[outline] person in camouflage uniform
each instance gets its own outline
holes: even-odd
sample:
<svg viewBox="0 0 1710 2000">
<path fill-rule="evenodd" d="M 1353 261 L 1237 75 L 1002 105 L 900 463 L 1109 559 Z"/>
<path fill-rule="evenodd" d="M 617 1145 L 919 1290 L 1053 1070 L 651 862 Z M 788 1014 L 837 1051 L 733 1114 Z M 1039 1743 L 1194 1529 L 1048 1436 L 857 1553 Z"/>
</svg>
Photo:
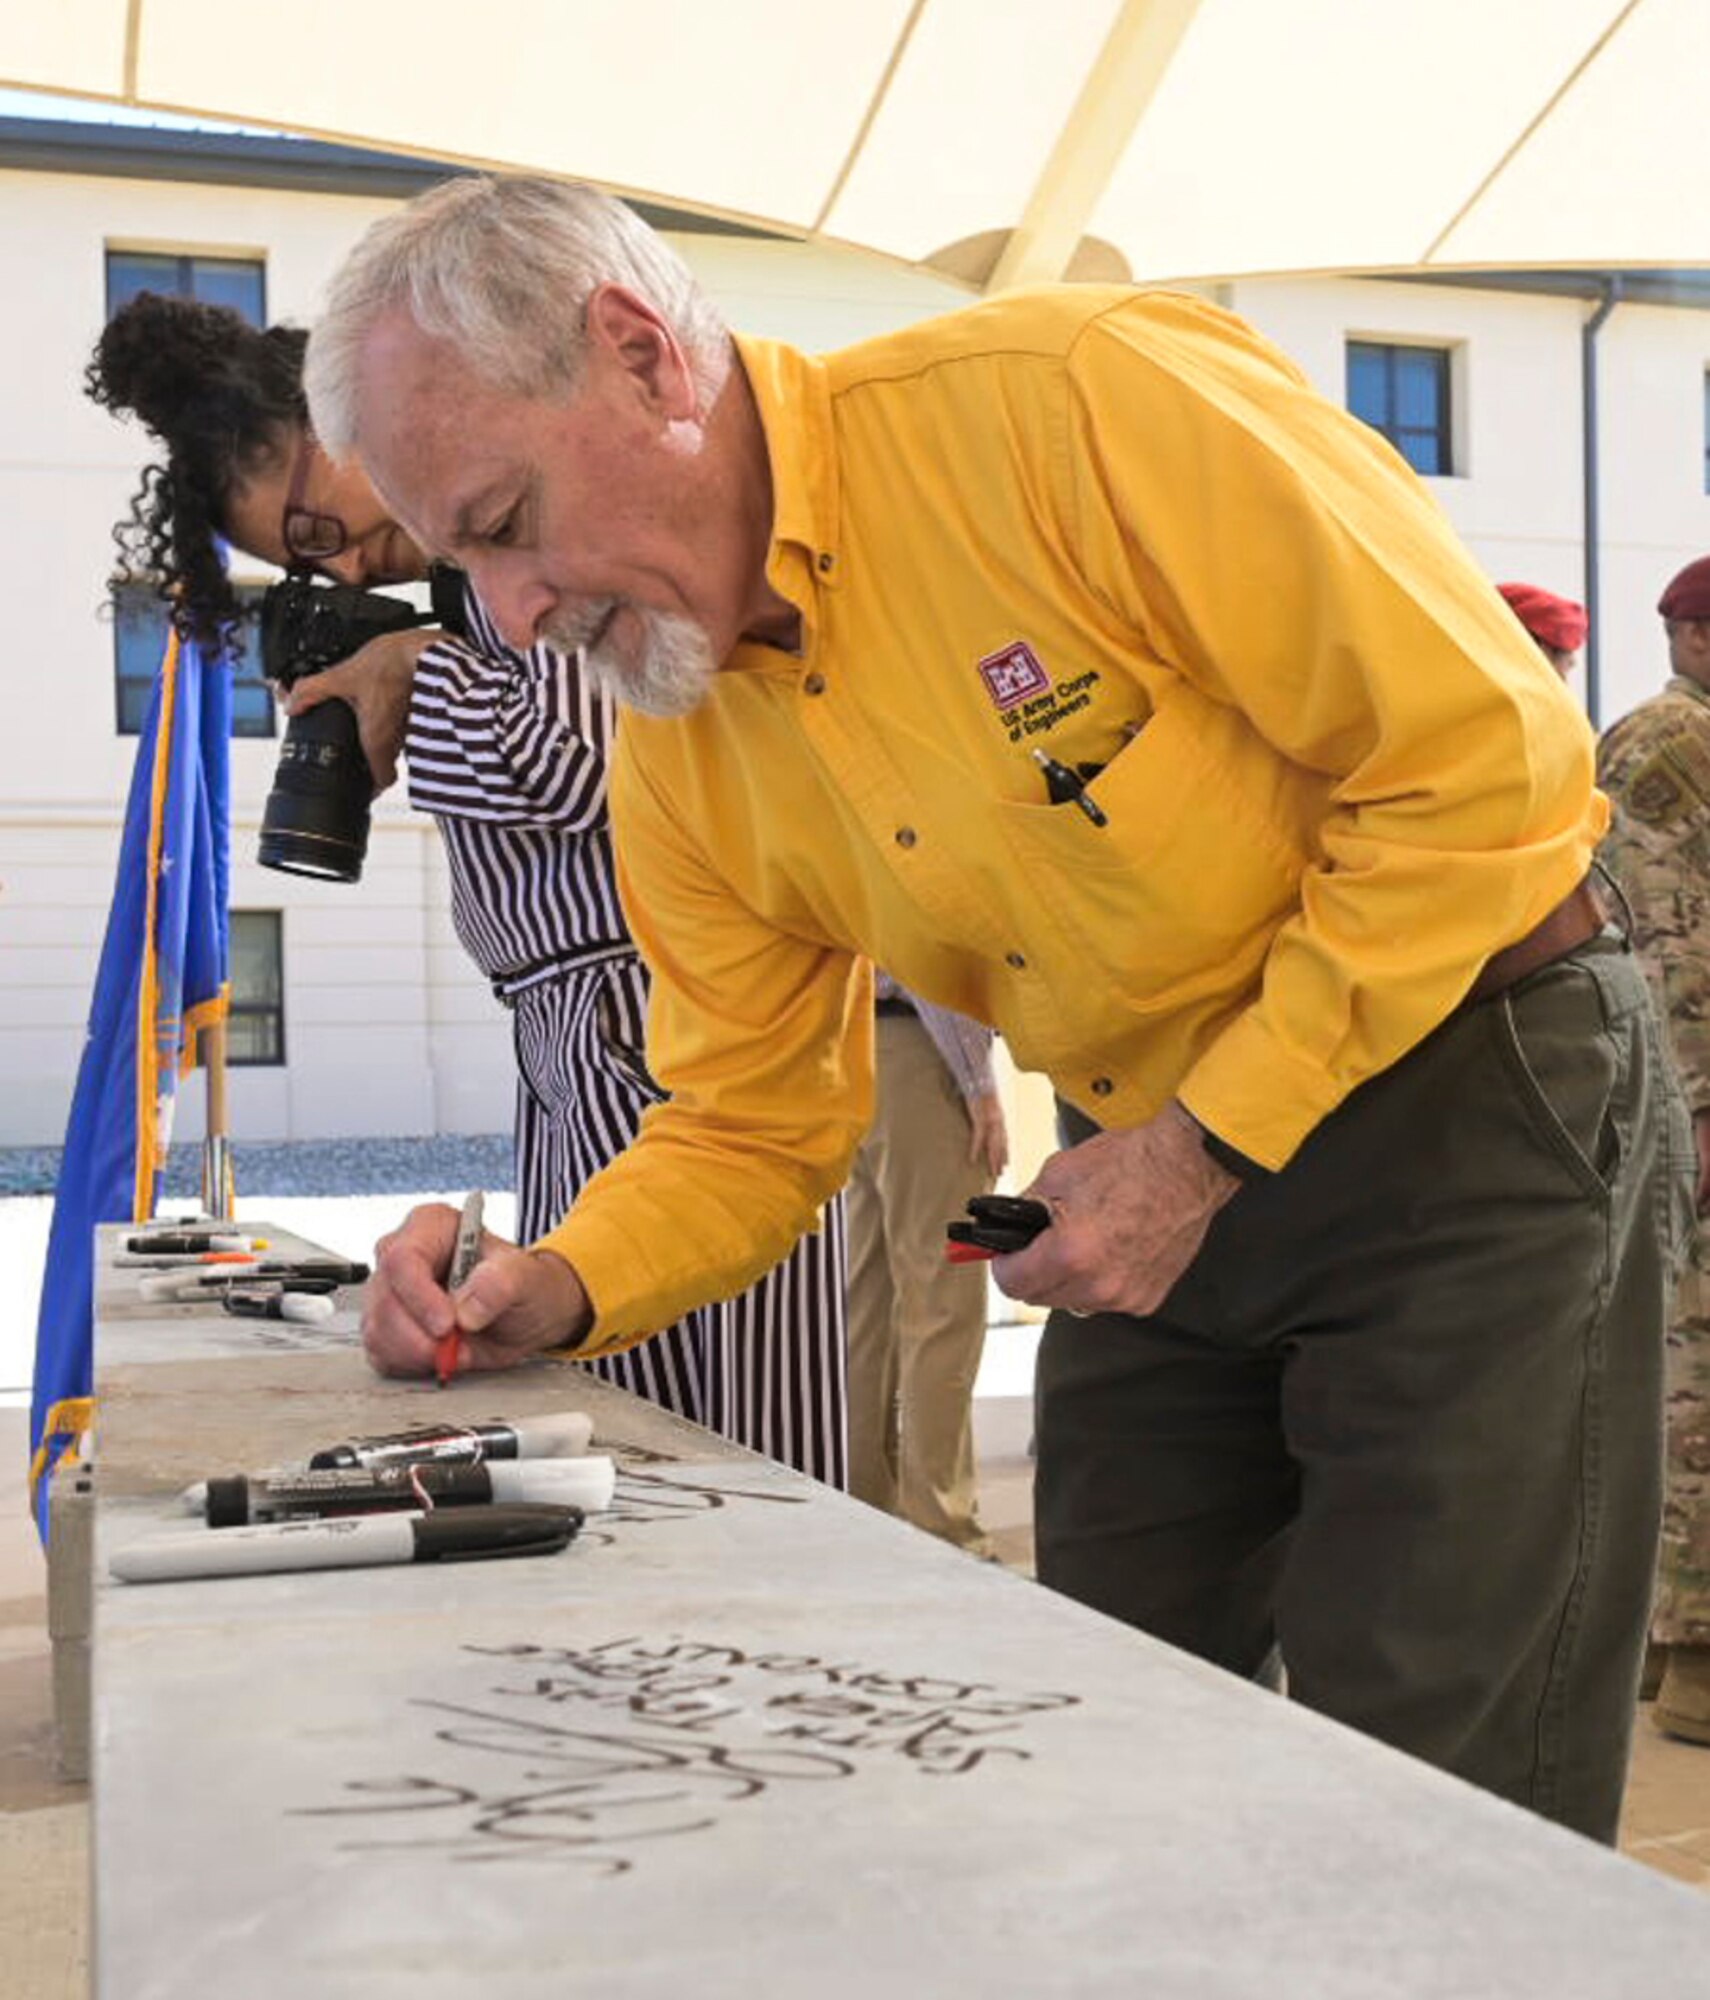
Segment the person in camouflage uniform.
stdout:
<svg viewBox="0 0 1710 2000">
<path fill-rule="evenodd" d="M 1699 1154 L 1698 1224 L 1676 1297 L 1667 1356 L 1667 1451 L 1664 1522 L 1651 1636 L 1665 1658 L 1654 1718 L 1671 1735 L 1710 1745 L 1710 1221 L 1710 912 L 1710 556 L 1694 562 L 1673 579 L 1657 605 L 1665 622 L 1672 674 L 1665 689 L 1610 728 L 1599 747 L 1599 778 L 1616 811 L 1602 857 L 1631 904 L 1635 941 L 1667 1024 L 1693 1119 Z"/>
</svg>

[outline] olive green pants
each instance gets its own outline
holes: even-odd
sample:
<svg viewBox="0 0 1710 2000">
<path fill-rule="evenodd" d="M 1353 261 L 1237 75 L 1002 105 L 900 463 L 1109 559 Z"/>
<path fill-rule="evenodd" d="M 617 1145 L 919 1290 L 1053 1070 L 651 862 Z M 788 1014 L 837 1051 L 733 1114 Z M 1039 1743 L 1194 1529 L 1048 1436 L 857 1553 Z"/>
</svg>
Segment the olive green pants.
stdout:
<svg viewBox="0 0 1710 2000">
<path fill-rule="evenodd" d="M 1462 1008 L 1394 1068 L 1362 1087 L 1316 1130 L 1284 1170 L 1240 1189 L 1157 1315 L 1050 1316 L 1038 1364 L 1036 1513 L 1039 1577 L 1050 1586 L 1242 1675 L 1262 1676 L 1280 1648 L 1291 1698 L 1598 1839 L 1613 1840 L 1623 1791 L 1660 1512 L 1662 1342 L 1672 1281 L 1690 1219 L 1694 1148 L 1684 1106 L 1635 961 L 1608 933 L 1487 1002 Z"/>
</svg>

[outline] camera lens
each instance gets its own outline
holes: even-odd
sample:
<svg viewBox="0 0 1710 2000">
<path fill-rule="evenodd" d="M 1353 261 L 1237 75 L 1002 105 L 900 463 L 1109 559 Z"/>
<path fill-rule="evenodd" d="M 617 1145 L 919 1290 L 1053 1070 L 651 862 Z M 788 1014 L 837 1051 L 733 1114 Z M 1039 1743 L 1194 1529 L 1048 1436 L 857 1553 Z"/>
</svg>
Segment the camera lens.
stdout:
<svg viewBox="0 0 1710 2000">
<path fill-rule="evenodd" d="M 349 883 L 359 881 L 366 850 L 373 781 L 360 747 L 356 715 L 348 703 L 333 698 L 293 718 L 286 729 L 273 786 L 265 805 L 257 857 L 263 866 L 284 872 Z"/>
</svg>

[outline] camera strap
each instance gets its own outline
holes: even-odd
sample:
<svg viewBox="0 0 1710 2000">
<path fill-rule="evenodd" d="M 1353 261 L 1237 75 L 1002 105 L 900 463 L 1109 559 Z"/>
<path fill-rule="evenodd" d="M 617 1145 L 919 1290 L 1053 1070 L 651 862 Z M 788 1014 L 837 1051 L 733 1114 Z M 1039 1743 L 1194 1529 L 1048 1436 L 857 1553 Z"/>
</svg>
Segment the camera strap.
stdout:
<svg viewBox="0 0 1710 2000">
<path fill-rule="evenodd" d="M 454 638 L 466 641 L 470 636 L 468 613 L 468 585 L 465 573 L 453 564 L 437 562 L 430 566 L 428 575 L 431 608 L 427 621 L 438 625 Z"/>
</svg>

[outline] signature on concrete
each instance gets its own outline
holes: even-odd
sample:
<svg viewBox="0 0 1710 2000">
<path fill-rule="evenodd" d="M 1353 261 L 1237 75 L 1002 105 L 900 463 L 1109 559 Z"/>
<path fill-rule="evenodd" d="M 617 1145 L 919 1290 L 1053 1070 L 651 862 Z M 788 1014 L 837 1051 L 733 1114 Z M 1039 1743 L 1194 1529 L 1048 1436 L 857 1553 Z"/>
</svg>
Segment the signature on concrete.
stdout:
<svg viewBox="0 0 1710 2000">
<path fill-rule="evenodd" d="M 521 1768 L 477 1782 L 412 1773 L 350 1781 L 343 1803 L 307 1809 L 310 1816 L 350 1821 L 361 1835 L 341 1843 L 347 1851 L 431 1850 L 459 1862 L 535 1856 L 578 1860 L 609 1876 L 628 1872 L 642 1843 L 713 1830 L 728 1811 L 781 1789 L 851 1780 L 880 1763 L 903 1765 L 927 1779 L 963 1778 L 993 1763 L 1031 1760 L 1024 1724 L 1080 1702 L 1073 1694 L 1008 1693 L 988 1683 L 888 1672 L 852 1661 L 671 1638 L 656 1641 L 633 1635 L 575 1647 L 518 1644 L 460 1649 L 467 1656 L 506 1663 L 510 1672 L 471 1702 L 419 1700 L 410 1705 L 430 1721 L 438 1754 L 463 1753 Z"/>
<path fill-rule="evenodd" d="M 642 1469 L 627 1455 L 620 1461 L 611 1509 L 603 1514 L 589 1516 L 579 1538 L 584 1545 L 613 1542 L 615 1528 L 655 1524 L 722 1510 L 737 1501 L 752 1501 L 787 1506 L 807 1505 L 813 1496 L 810 1489 L 768 1488 L 763 1485 L 720 1484 L 713 1480 L 690 1478 L 681 1467 L 667 1474 Z"/>
</svg>

